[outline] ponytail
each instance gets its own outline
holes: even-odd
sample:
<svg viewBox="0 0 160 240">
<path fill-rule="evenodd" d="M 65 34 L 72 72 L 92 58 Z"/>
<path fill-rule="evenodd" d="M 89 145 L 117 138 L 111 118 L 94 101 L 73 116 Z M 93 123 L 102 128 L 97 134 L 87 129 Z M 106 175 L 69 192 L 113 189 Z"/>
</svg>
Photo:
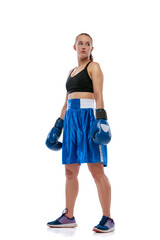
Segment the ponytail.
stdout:
<svg viewBox="0 0 160 240">
<path fill-rule="evenodd" d="M 90 57 L 90 61 L 93 62 L 93 57 L 91 52 Z"/>
</svg>

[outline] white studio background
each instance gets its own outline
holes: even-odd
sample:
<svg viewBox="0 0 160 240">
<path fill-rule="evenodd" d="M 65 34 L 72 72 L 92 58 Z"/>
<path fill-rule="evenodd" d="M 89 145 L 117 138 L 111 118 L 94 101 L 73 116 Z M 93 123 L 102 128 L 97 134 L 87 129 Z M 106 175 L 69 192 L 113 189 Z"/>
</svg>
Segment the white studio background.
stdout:
<svg viewBox="0 0 160 240">
<path fill-rule="evenodd" d="M 159 111 L 160 49 L 160 14 L 159 1 L 144 1 L 140 0 L 128 1 L 83 0 L 53 1 L 36 0 L 18 1 L 0 0 L 0 102 L 1 106 L 0 143 L 0 181 L 1 185 L 0 210 L 1 239 L 63 239 L 79 239 L 83 237 L 90 239 L 107 237 L 114 239 L 139 239 L 146 238 L 159 239 L 160 235 L 158 230 L 160 209 L 159 184 L 159 165 L 160 155 L 159 151 L 160 119 Z M 101 209 L 95 184 L 85 164 L 81 166 L 79 177 L 79 193 L 75 207 L 75 215 L 78 225 L 78 229 L 48 229 L 46 223 L 59 217 L 65 206 L 65 176 L 64 167 L 61 163 L 61 152 L 52 152 L 44 145 L 48 133 L 59 116 L 65 100 L 66 92 L 65 85 L 69 70 L 77 66 L 77 57 L 73 47 L 75 37 L 82 32 L 92 35 L 94 47 L 93 53 L 94 61 L 100 64 L 104 77 L 104 102 L 112 132 L 112 140 L 108 147 L 108 167 L 104 170 L 111 183 L 112 189 L 112 198 L 111 215 L 114 219 L 116 224 L 116 232 L 108 234 L 95 234 L 92 230 L 93 226 L 98 224 L 102 216 Z"/>
</svg>

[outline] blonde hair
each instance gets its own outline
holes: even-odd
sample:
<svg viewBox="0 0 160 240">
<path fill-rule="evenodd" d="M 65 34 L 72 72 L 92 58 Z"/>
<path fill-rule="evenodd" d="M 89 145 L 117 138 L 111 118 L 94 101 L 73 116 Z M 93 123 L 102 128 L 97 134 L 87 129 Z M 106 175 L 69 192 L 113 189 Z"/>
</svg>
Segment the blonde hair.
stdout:
<svg viewBox="0 0 160 240">
<path fill-rule="evenodd" d="M 93 40 L 91 36 L 88 34 L 86 33 L 82 33 L 78 35 L 77 36 L 75 40 L 75 45 L 77 41 L 77 40 L 80 35 L 85 35 L 91 38 L 91 42 L 93 46 Z M 90 57 L 90 61 L 93 62 L 93 56 L 91 52 Z"/>
</svg>

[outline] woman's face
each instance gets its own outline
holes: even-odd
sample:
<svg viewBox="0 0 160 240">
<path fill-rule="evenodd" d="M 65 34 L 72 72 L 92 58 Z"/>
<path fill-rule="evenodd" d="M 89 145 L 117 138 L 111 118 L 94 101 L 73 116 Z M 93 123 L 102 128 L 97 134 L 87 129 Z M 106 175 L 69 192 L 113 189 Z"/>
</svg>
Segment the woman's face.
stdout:
<svg viewBox="0 0 160 240">
<path fill-rule="evenodd" d="M 83 58 L 89 57 L 91 52 L 92 52 L 93 48 L 92 46 L 91 39 L 89 36 L 84 35 L 80 35 L 77 40 L 75 46 L 74 44 L 74 48 L 77 52 L 78 57 Z"/>
</svg>

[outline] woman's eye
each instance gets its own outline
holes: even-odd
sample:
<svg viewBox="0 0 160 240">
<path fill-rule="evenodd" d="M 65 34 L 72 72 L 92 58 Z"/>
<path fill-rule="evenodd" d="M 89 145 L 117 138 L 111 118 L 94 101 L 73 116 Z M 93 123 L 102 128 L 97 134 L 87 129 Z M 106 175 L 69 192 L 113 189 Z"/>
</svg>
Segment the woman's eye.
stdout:
<svg viewBox="0 0 160 240">
<path fill-rule="evenodd" d="M 83 45 L 82 41 L 81 43 L 80 41 L 79 45 Z M 87 43 L 88 46 L 90 46 L 90 43 Z"/>
</svg>

